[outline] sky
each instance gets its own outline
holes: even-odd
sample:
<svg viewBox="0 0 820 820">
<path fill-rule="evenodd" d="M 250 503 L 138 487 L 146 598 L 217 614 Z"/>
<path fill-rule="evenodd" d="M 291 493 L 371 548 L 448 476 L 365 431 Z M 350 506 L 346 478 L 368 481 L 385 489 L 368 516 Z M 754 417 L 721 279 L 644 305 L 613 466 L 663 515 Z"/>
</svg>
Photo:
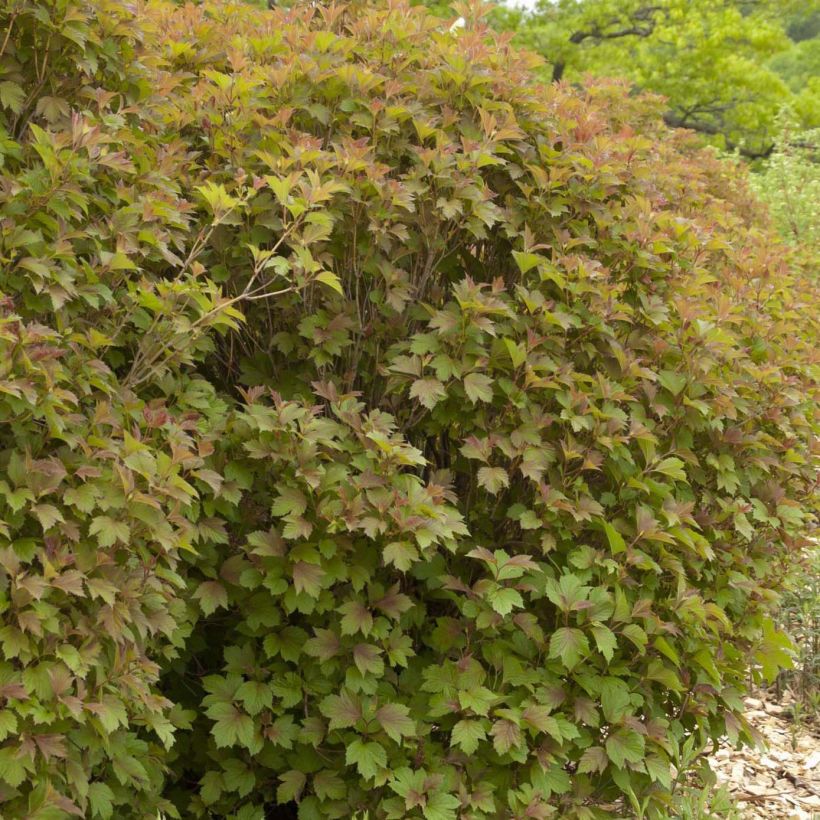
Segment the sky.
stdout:
<svg viewBox="0 0 820 820">
<path fill-rule="evenodd" d="M 519 8 L 528 10 L 532 10 L 536 6 L 537 0 L 506 0 L 505 4 L 511 7 Z"/>
</svg>

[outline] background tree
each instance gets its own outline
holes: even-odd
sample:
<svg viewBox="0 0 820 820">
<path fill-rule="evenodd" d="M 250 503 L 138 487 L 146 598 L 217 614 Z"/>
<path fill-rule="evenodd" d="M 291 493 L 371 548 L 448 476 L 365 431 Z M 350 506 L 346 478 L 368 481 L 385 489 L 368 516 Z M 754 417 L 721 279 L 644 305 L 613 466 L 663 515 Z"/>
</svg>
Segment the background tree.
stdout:
<svg viewBox="0 0 820 820">
<path fill-rule="evenodd" d="M 818 63 L 817 17 L 804 2 L 781 2 L 777 0 L 557 0 L 541 0 L 534 12 L 499 8 L 492 17 L 499 28 L 515 31 L 520 42 L 542 55 L 548 63 L 544 71 L 554 80 L 579 81 L 584 74 L 625 77 L 639 89 L 662 94 L 668 99 L 667 124 L 697 130 L 721 148 L 735 150 L 750 159 L 768 156 L 775 142 L 777 113 L 787 103 L 798 113 L 802 126 L 811 127 L 820 121 L 820 90 L 813 67 Z"/>
<path fill-rule="evenodd" d="M 820 174 L 818 170 L 818 151 L 820 147 L 820 129 L 801 131 L 792 118 L 785 116 L 781 118 L 782 128 L 769 161 L 764 169 L 752 177 L 753 186 L 759 196 L 767 202 L 770 213 L 782 235 L 795 246 L 808 265 L 816 265 L 820 251 Z"/>
</svg>

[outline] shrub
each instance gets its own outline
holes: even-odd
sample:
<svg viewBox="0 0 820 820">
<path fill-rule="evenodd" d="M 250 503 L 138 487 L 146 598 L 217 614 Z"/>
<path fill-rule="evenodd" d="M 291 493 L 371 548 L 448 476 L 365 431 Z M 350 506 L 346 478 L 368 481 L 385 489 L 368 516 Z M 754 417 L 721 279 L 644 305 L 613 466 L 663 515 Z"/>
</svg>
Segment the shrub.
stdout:
<svg viewBox="0 0 820 820">
<path fill-rule="evenodd" d="M 820 129 L 801 130 L 787 117 L 783 117 L 781 122 L 782 130 L 772 156 L 760 173 L 754 174 L 751 178 L 754 188 L 763 201 L 768 205 L 772 218 L 781 235 L 794 246 L 799 258 L 808 269 L 815 267 L 820 251 L 820 172 L 817 157 Z"/>
<path fill-rule="evenodd" d="M 420 9 L 360 5 L 264 10 L 224 3 L 127 5 L 116 0 L 9 3 L 3 10 L 2 246 L 2 575 L 0 804 L 8 817 L 263 817 L 265 804 L 297 801 L 301 817 L 665 817 L 704 745 L 724 734 L 749 739 L 741 702 L 750 663 L 770 678 L 789 659 L 787 642 L 766 617 L 813 510 L 816 377 L 814 299 L 762 223 L 738 173 L 661 128 L 656 100 L 628 97 L 618 85 L 544 89 L 529 78 L 534 59 L 487 33 L 473 8 L 467 30 L 455 36 Z"/>
<path fill-rule="evenodd" d="M 790 689 L 794 700 L 792 707 L 794 722 L 799 726 L 803 714 L 816 719 L 820 710 L 820 557 L 815 543 L 808 550 L 804 561 L 796 566 L 794 575 L 784 592 L 782 604 L 778 612 L 778 619 L 784 630 L 796 644 L 796 655 L 794 668 L 782 672 L 777 679 L 777 693 L 782 694 L 784 689 Z"/>
</svg>

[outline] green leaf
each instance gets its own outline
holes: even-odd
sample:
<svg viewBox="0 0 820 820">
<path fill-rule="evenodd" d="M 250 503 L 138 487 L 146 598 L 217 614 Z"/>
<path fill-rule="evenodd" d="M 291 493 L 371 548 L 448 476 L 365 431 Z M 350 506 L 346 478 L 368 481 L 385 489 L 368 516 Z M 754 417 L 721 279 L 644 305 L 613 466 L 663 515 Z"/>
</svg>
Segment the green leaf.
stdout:
<svg viewBox="0 0 820 820">
<path fill-rule="evenodd" d="M 341 644 L 338 636 L 331 630 L 321 629 L 317 628 L 315 631 L 315 637 L 308 640 L 304 645 L 304 649 L 305 653 L 322 661 L 326 661 L 338 654 L 341 648 Z"/>
<path fill-rule="evenodd" d="M 324 770 L 317 772 L 313 777 L 313 789 L 320 800 L 340 800 L 344 798 L 346 793 L 346 788 L 344 780 L 335 772 Z"/>
<path fill-rule="evenodd" d="M 550 715 L 551 707 L 544 705 L 529 705 L 523 711 L 521 715 L 522 721 L 537 731 L 548 734 L 560 744 L 564 739 L 558 719 Z"/>
<path fill-rule="evenodd" d="M 228 598 L 226 589 L 221 583 L 214 581 L 206 581 L 199 585 L 193 596 L 200 603 L 200 607 L 205 615 L 209 615 L 214 612 L 217 608 L 228 608 Z"/>
<path fill-rule="evenodd" d="M 84 665 L 81 654 L 77 648 L 69 644 L 63 644 L 55 649 L 55 655 L 62 660 L 71 671 L 79 674 Z"/>
<path fill-rule="evenodd" d="M 281 517 L 289 515 L 300 516 L 307 510 L 307 500 L 304 494 L 299 489 L 291 487 L 280 487 L 279 494 L 272 504 L 271 511 L 274 516 Z"/>
<path fill-rule="evenodd" d="M 514 609 L 523 607 L 524 603 L 520 593 L 515 588 L 496 586 L 489 589 L 486 596 L 493 610 L 502 616 L 506 616 Z"/>
<path fill-rule="evenodd" d="M 485 716 L 488 714 L 490 706 L 496 701 L 496 695 L 484 686 L 475 686 L 468 689 L 458 691 L 458 699 L 460 704 L 463 709 L 470 709 L 477 714 Z"/>
<path fill-rule="evenodd" d="M 85 707 L 95 715 L 106 732 L 112 733 L 122 726 L 128 726 L 128 715 L 123 701 L 114 696 L 105 695 L 100 702 L 89 704 Z"/>
<path fill-rule="evenodd" d="M 108 269 L 113 271 L 130 270 L 137 270 L 137 265 L 125 253 L 119 252 L 115 252 L 107 261 L 107 265 Z"/>
<path fill-rule="evenodd" d="M 0 105 L 11 110 L 14 114 L 19 114 L 21 111 L 26 98 L 25 92 L 21 86 L 16 83 L 9 81 L 4 81 L 0 83 Z"/>
<path fill-rule="evenodd" d="M 414 721 L 409 716 L 410 710 L 406 705 L 394 703 L 382 705 L 376 712 L 375 718 L 389 737 L 399 743 L 402 737 L 414 735 L 416 730 Z"/>
<path fill-rule="evenodd" d="M 617 638 L 611 629 L 601 624 L 596 624 L 591 627 L 591 631 L 595 640 L 598 649 L 608 662 L 611 662 L 617 647 Z"/>
<path fill-rule="evenodd" d="M 379 677 L 384 673 L 384 663 L 381 657 L 381 651 L 378 646 L 363 643 L 355 645 L 353 652 L 354 663 L 362 675 L 372 675 Z"/>
<path fill-rule="evenodd" d="M 656 636 L 653 641 L 653 646 L 675 664 L 679 669 L 681 665 L 679 655 L 675 650 L 663 636 Z"/>
<path fill-rule="evenodd" d="M 344 604 L 337 609 L 342 615 L 340 622 L 342 635 L 354 635 L 360 632 L 367 637 L 373 627 L 373 618 L 372 614 L 366 606 L 358 601 L 352 601 Z"/>
<path fill-rule="evenodd" d="M 23 763 L 22 758 L 17 755 L 17 745 L 0 748 L 0 778 L 14 788 L 20 786 L 27 776 L 26 768 Z"/>
<path fill-rule="evenodd" d="M 719 683 L 721 677 L 714 660 L 712 654 L 708 648 L 705 646 L 692 655 L 693 661 L 699 665 L 709 676 L 715 684 Z"/>
<path fill-rule="evenodd" d="M 587 608 L 586 602 L 590 592 L 590 587 L 583 585 L 576 575 L 569 573 L 564 573 L 557 582 L 552 579 L 548 580 L 545 589 L 549 600 L 557 606 L 562 612 L 571 612 Z"/>
<path fill-rule="evenodd" d="M 238 793 L 240 797 L 248 795 L 254 788 L 256 784 L 256 778 L 252 769 L 242 760 L 232 758 L 222 762 L 223 770 L 223 782 L 226 790 Z"/>
<path fill-rule="evenodd" d="M 273 694 L 269 685 L 262 682 L 249 680 L 242 684 L 236 692 L 235 698 L 241 701 L 247 713 L 253 716 L 259 714 L 262 710 L 271 708 L 273 699 Z"/>
<path fill-rule="evenodd" d="M 404 572 L 408 571 L 415 562 L 419 560 L 419 553 L 415 546 L 408 542 L 404 541 L 390 542 L 383 550 L 383 559 L 386 565 L 393 564 L 399 571 Z"/>
<path fill-rule="evenodd" d="M 785 633 L 776 629 L 771 619 L 766 618 L 763 623 L 763 638 L 760 649 L 755 653 L 755 660 L 760 664 L 765 679 L 769 683 L 773 682 L 781 670 L 792 668 L 794 662 L 792 653 L 796 650 L 794 645 Z M 694 658 L 705 668 L 699 653 Z M 717 674 L 713 664 L 709 674 Z"/>
<path fill-rule="evenodd" d="M 736 514 L 733 519 L 734 521 L 735 529 L 744 536 L 747 541 L 751 541 L 754 536 L 755 530 L 745 514 L 741 512 Z"/>
<path fill-rule="evenodd" d="M 672 775 L 669 762 L 658 756 L 654 755 L 650 755 L 645 758 L 644 763 L 650 776 L 654 781 L 658 782 L 666 789 L 671 788 L 672 782 Z"/>
<path fill-rule="evenodd" d="M 467 396 L 474 405 L 477 401 L 488 402 L 492 401 L 493 395 L 492 384 L 493 386 L 493 380 L 483 374 L 475 373 L 466 375 L 463 381 L 464 386 Z"/>
<path fill-rule="evenodd" d="M 425 407 L 431 411 L 439 401 L 446 397 L 446 391 L 443 384 L 438 380 L 434 378 L 425 378 L 416 380 L 411 386 L 410 391 L 411 398 L 416 398 Z"/>
<path fill-rule="evenodd" d="M 678 674 L 674 669 L 662 663 L 658 658 L 652 658 L 649 663 L 644 674 L 647 681 L 657 681 L 670 691 L 677 692 L 682 691 L 686 688 Z"/>
<path fill-rule="evenodd" d="M 0 711 L 0 741 L 5 740 L 9 735 L 14 734 L 17 730 L 17 716 L 8 709 Z"/>
<path fill-rule="evenodd" d="M 550 640 L 550 658 L 560 658 L 567 670 L 572 670 L 589 651 L 588 640 L 582 631 L 576 628 L 562 627 L 554 632 Z"/>
<path fill-rule="evenodd" d="M 579 761 L 578 770 L 578 774 L 589 773 L 603 772 L 609 763 L 609 758 L 605 749 L 599 746 L 592 746 L 584 751 Z"/>
<path fill-rule="evenodd" d="M 357 738 L 347 746 L 345 760 L 348 765 L 355 765 L 360 775 L 367 779 L 372 779 L 378 776 L 387 766 L 387 758 L 385 750 L 381 745 L 375 742 L 367 742 Z"/>
<path fill-rule="evenodd" d="M 114 794 L 110 787 L 104 783 L 100 782 L 94 782 L 88 785 L 88 798 L 91 811 L 93 816 L 108 820 L 113 816 L 113 808 Z"/>
<path fill-rule="evenodd" d="M 659 383 L 676 397 L 684 388 L 688 380 L 686 375 L 673 372 L 674 371 L 664 370 L 659 373 L 658 377 Z"/>
<path fill-rule="evenodd" d="M 200 785 L 199 794 L 204 804 L 209 806 L 216 802 L 220 797 L 223 791 L 223 778 L 221 774 L 213 770 L 207 772 L 200 780 Z"/>
<path fill-rule="evenodd" d="M 223 185 L 209 181 L 205 184 L 195 188 L 209 207 L 214 216 L 221 217 L 239 205 L 239 200 L 229 195 Z"/>
<path fill-rule="evenodd" d="M 538 265 L 544 258 L 534 253 L 517 251 L 513 251 L 512 254 L 521 273 L 525 274 L 530 270 Z"/>
<path fill-rule="evenodd" d="M 305 593 L 311 597 L 317 598 L 321 592 L 322 588 L 322 582 L 326 575 L 325 571 L 318 565 L 302 561 L 298 561 L 293 566 L 292 570 L 293 584 L 297 593 Z"/>
<path fill-rule="evenodd" d="M 687 480 L 686 473 L 684 469 L 685 464 L 680 458 L 670 457 L 664 459 L 654 467 L 654 471 L 661 473 L 673 479 L 685 482 Z"/>
<path fill-rule="evenodd" d="M 97 505 L 99 496 L 99 492 L 95 486 L 91 484 L 87 484 L 72 488 L 67 488 L 63 494 L 63 500 L 66 504 L 76 507 L 80 512 L 89 513 L 93 511 Z"/>
<path fill-rule="evenodd" d="M 327 286 L 338 293 L 340 295 L 344 296 L 344 292 L 341 281 L 335 273 L 328 271 L 322 271 L 316 276 L 316 280 Z"/>
<path fill-rule="evenodd" d="M 646 633 L 641 627 L 636 624 L 627 624 L 621 631 L 624 637 L 628 638 L 639 650 L 642 655 L 647 645 L 648 639 Z"/>
<path fill-rule="evenodd" d="M 516 747 L 521 743 L 521 732 L 519 727 L 513 722 L 509 720 L 503 719 L 494 722 L 491 729 L 490 733 L 493 737 L 493 743 L 495 750 L 498 754 L 504 754 Z"/>
<path fill-rule="evenodd" d="M 515 369 L 519 367 L 526 361 L 527 356 L 525 347 L 509 338 L 504 338 L 503 341 Z"/>
<path fill-rule="evenodd" d="M 630 691 L 627 685 L 620 679 L 609 677 L 604 679 L 601 689 L 601 704 L 605 718 L 611 723 L 617 723 L 630 711 L 631 707 Z"/>
<path fill-rule="evenodd" d="M 622 536 L 612 525 L 607 522 L 603 522 L 603 526 L 612 555 L 618 554 L 626 550 L 626 544 Z"/>
<path fill-rule="evenodd" d="M 329 719 L 329 726 L 330 730 L 352 727 L 362 718 L 362 710 L 358 699 L 353 695 L 343 690 L 340 695 L 329 695 L 320 702 L 319 707 L 322 714 Z"/>
<path fill-rule="evenodd" d="M 607 738 L 605 745 L 608 758 L 616 767 L 623 768 L 626 762 L 638 763 L 644 758 L 645 746 L 644 738 L 636 732 L 628 729 L 618 729 Z"/>
<path fill-rule="evenodd" d="M 451 746 L 459 746 L 466 754 L 471 755 L 476 751 L 481 741 L 486 739 L 486 732 L 481 722 L 477 720 L 462 719 L 455 724 L 451 732 Z"/>
<path fill-rule="evenodd" d="M 569 774 L 561 768 L 560 764 L 554 764 L 546 768 L 539 767 L 533 771 L 532 777 L 533 783 L 546 797 L 553 793 L 558 794 L 563 794 L 569 792 L 572 788 L 572 781 Z"/>
<path fill-rule="evenodd" d="M 40 524 L 44 532 L 50 529 L 58 523 L 65 520 L 61 512 L 55 506 L 48 504 L 38 504 L 31 508 L 33 512 Z"/>
<path fill-rule="evenodd" d="M 99 516 L 93 519 L 89 527 L 89 535 L 96 535 L 98 544 L 103 547 L 109 547 L 118 542 L 125 544 L 129 542 L 131 534 L 129 526 L 123 522 L 116 521 L 108 516 Z"/>
<path fill-rule="evenodd" d="M 477 476 L 478 484 L 485 489 L 492 495 L 496 495 L 501 489 L 509 486 L 510 481 L 508 471 L 501 467 L 483 467 L 478 470 Z"/>
<path fill-rule="evenodd" d="M 307 777 L 303 772 L 296 770 L 290 770 L 280 775 L 280 784 L 277 789 L 276 795 L 277 803 L 284 804 L 298 800 L 302 793 L 306 784 Z"/>
<path fill-rule="evenodd" d="M 427 797 L 426 805 L 423 807 L 422 813 L 425 820 L 457 820 L 458 814 L 458 810 L 461 806 L 461 801 L 454 795 L 441 791 L 437 791 Z"/>
<path fill-rule="evenodd" d="M 208 708 L 207 713 L 215 722 L 211 729 L 217 748 L 239 745 L 249 748 L 253 745 L 254 731 L 254 723 L 251 717 L 239 710 L 232 703 L 218 703 Z"/>
</svg>

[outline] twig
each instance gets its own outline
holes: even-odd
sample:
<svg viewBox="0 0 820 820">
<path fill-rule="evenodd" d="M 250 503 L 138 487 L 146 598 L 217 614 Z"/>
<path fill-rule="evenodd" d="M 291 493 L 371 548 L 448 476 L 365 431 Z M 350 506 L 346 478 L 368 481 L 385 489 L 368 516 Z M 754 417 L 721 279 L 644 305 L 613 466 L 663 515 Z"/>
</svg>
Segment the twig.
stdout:
<svg viewBox="0 0 820 820">
<path fill-rule="evenodd" d="M 764 800 L 769 798 L 791 794 L 796 794 L 798 790 L 796 789 L 792 789 L 783 791 L 766 793 L 761 795 L 757 795 L 747 792 L 732 792 L 733 798 L 738 799 L 755 801 L 760 800 Z"/>
</svg>

